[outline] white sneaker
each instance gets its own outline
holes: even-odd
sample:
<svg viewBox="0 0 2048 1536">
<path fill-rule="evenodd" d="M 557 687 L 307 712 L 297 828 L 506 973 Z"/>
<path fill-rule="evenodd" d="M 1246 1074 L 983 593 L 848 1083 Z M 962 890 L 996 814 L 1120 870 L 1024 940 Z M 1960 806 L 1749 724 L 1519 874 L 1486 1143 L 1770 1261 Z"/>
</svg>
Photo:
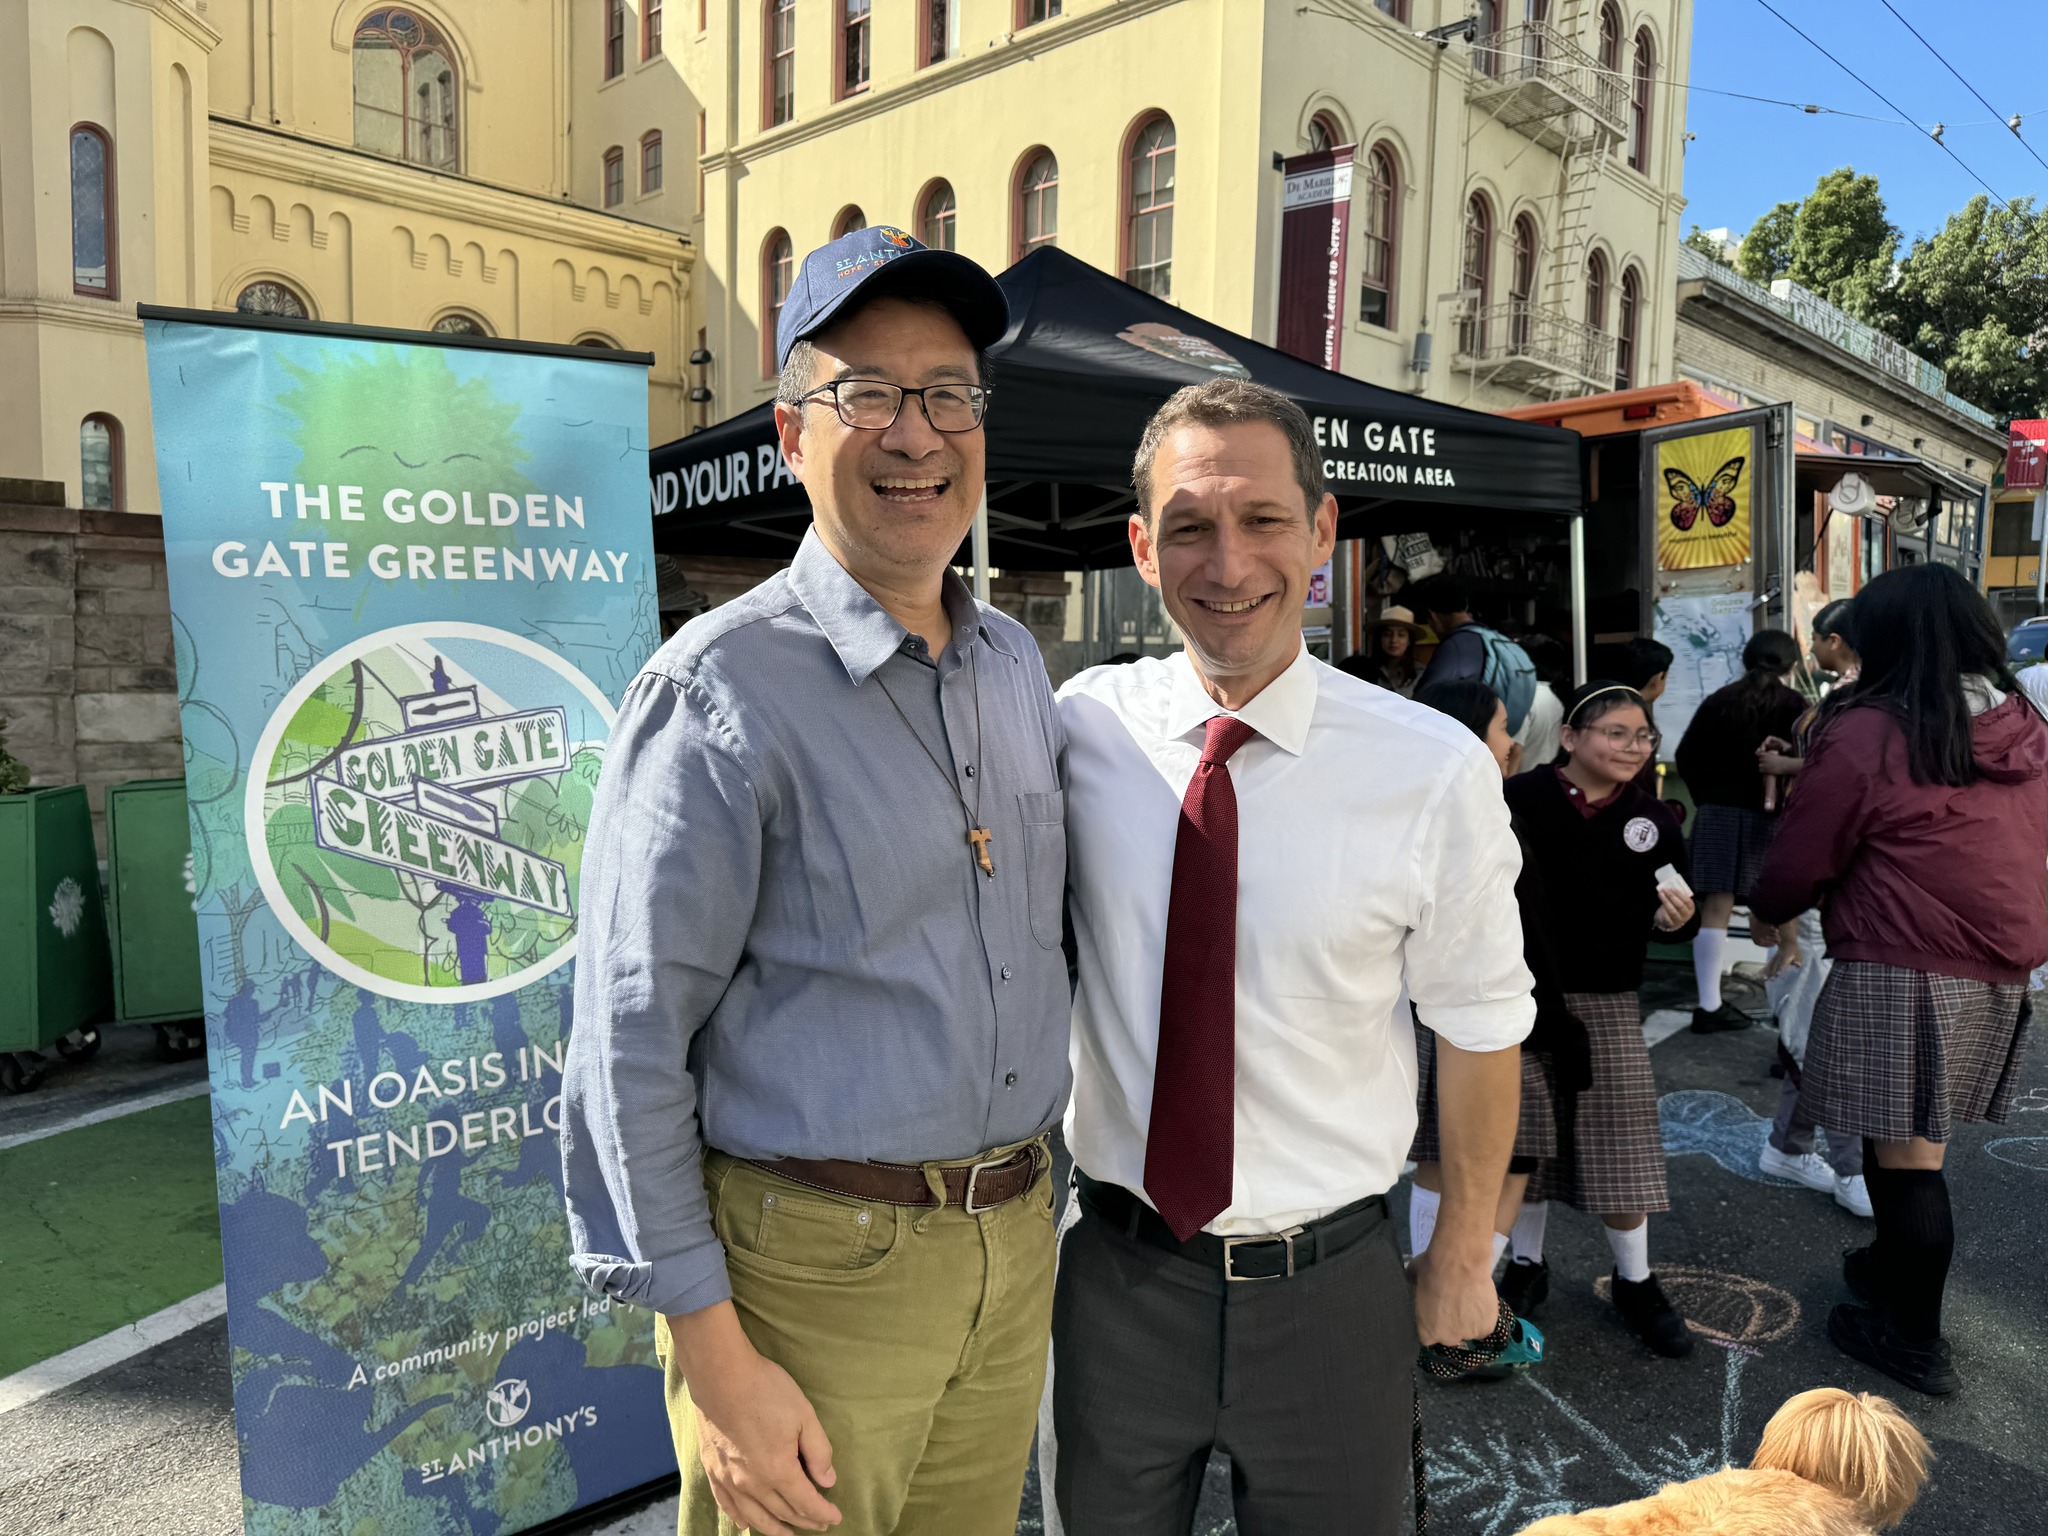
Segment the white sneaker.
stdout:
<svg viewBox="0 0 2048 1536">
<path fill-rule="evenodd" d="M 1822 1193 L 1833 1193 L 1838 1189 L 1834 1173 L 1824 1158 L 1813 1152 L 1794 1155 L 1782 1151 L 1767 1141 L 1759 1154 L 1759 1167 L 1764 1174 L 1792 1182 Z"/>
<path fill-rule="evenodd" d="M 1857 1216 L 1866 1219 L 1873 1219 L 1873 1211 L 1867 1189 L 1865 1177 L 1861 1174 L 1852 1176 L 1836 1176 L 1833 1180 L 1833 1195 L 1837 1204 Z"/>
</svg>

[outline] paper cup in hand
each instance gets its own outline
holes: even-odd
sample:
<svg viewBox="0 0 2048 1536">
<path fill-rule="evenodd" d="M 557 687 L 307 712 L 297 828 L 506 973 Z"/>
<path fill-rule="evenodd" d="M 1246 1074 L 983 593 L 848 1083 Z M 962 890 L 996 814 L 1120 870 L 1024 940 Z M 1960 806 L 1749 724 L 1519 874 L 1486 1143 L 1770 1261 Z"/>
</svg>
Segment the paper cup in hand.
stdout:
<svg viewBox="0 0 2048 1536">
<path fill-rule="evenodd" d="M 1654 877 L 1657 888 L 1661 890 L 1670 890 L 1688 897 L 1694 893 L 1688 882 L 1671 864 L 1667 863 L 1657 870 Z"/>
</svg>

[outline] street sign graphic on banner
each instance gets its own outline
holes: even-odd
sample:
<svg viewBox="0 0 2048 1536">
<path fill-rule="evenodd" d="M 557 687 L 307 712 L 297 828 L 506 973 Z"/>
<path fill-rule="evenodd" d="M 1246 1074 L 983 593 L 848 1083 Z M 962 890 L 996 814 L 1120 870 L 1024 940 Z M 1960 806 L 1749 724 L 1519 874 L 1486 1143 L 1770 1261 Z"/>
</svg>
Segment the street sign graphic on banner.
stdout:
<svg viewBox="0 0 2048 1536">
<path fill-rule="evenodd" d="M 502 351 L 318 326 L 144 308 L 190 808 L 243 1511 L 248 1536 L 417 1536 L 526 1530 L 674 1471 L 649 1316 L 587 1295 L 572 1272 L 560 1183 L 561 1064 L 571 1026 L 582 845 L 618 699 L 656 643 L 642 358 L 564 348 Z"/>
</svg>

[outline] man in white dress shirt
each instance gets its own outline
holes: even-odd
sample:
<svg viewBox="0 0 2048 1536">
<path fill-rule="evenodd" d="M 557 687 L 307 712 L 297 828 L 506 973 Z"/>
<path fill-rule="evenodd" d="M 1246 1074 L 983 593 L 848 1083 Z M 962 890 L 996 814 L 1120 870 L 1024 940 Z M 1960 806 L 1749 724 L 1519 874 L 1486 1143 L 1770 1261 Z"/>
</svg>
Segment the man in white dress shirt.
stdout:
<svg viewBox="0 0 2048 1536">
<path fill-rule="evenodd" d="M 1055 1300 L 1054 1493 L 1068 1536 L 1186 1536 L 1210 1449 L 1230 1453 L 1239 1530 L 1391 1533 L 1405 1528 L 1412 1372 L 1417 1345 L 1480 1338 L 1496 1326 L 1491 1219 L 1517 1123 L 1520 1043 L 1535 1017 L 1512 886 L 1520 865 L 1494 759 L 1462 725 L 1312 659 L 1299 634 L 1309 574 L 1333 552 L 1336 513 L 1306 416 L 1287 398 L 1256 384 L 1223 379 L 1181 390 L 1152 420 L 1136 457 L 1132 551 L 1188 641 L 1184 654 L 1088 671 L 1064 687 L 1070 903 L 1079 957 L 1068 1137 L 1082 1214 L 1063 1243 Z M 1411 1000 L 1438 1037 L 1445 1187 L 1433 1243 L 1405 1276 L 1385 1204 L 1416 1126 Z"/>
</svg>

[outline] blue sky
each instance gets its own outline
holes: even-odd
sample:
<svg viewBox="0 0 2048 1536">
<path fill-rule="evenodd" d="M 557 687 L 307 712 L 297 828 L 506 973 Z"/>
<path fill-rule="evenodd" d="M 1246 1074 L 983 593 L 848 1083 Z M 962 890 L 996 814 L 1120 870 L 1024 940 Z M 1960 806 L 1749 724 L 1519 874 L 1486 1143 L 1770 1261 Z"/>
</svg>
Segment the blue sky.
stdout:
<svg viewBox="0 0 2048 1536">
<path fill-rule="evenodd" d="M 1904 111 L 1896 113 L 1771 14 L 1759 0 L 1696 0 L 1687 126 L 1698 137 L 1686 147 L 1684 227 L 1730 227 L 1737 238 L 1775 202 L 1803 197 L 1819 176 L 1843 164 L 1877 177 L 1893 222 L 1910 238 L 1939 228 L 1947 215 L 1982 190 L 1971 169 L 2004 199 L 2048 196 L 2048 172 L 1879 0 L 1771 0 L 1772 5 Z M 2042 0 L 1891 0 L 1891 4 L 2005 117 L 2021 111 L 2025 139 L 2048 160 L 2048 71 L 2041 68 Z M 1717 95 L 1699 87 L 1819 105 L 1886 121 L 1827 115 Z M 1958 164 L 1924 131 L 1938 121 L 1946 125 L 1945 141 L 1970 169 Z"/>
</svg>

